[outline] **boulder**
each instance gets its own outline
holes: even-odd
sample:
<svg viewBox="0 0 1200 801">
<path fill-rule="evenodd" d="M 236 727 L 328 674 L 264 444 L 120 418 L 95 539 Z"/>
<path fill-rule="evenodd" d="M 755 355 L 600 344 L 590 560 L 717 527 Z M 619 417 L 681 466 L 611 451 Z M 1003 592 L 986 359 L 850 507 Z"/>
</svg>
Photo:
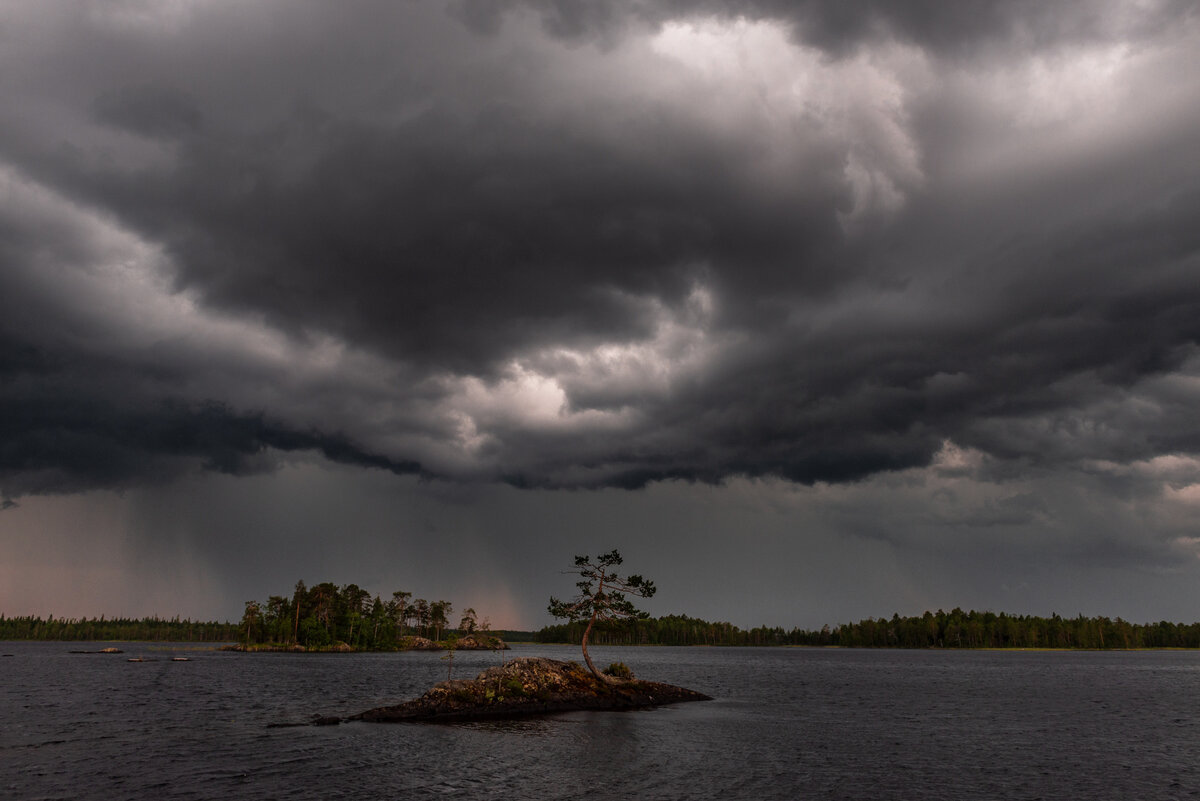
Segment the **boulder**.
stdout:
<svg viewBox="0 0 1200 801">
<path fill-rule="evenodd" d="M 426 650 L 431 651 L 444 650 L 443 646 L 438 643 L 426 638 L 418 636 L 410 636 L 403 639 L 402 650 Z"/>
<path fill-rule="evenodd" d="M 510 650 L 508 645 L 504 641 L 497 637 L 486 635 L 469 634 L 458 639 L 455 648 L 458 650 Z"/>
</svg>

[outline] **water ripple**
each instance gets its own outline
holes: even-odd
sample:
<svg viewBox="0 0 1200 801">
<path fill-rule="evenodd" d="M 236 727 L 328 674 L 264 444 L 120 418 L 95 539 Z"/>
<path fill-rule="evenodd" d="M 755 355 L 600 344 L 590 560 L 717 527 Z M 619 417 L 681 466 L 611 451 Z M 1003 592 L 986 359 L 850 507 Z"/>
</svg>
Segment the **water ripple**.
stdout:
<svg viewBox="0 0 1200 801">
<path fill-rule="evenodd" d="M 353 724 L 268 730 L 269 723 L 351 713 L 412 697 L 446 674 L 437 654 L 249 655 L 188 651 L 189 663 L 170 662 L 171 648 L 156 645 L 155 662 L 135 663 L 100 655 L 68 655 L 71 644 L 11 643 L 0 696 L 0 797 L 17 801 L 64 798 L 247 799 L 427 798 L 648 799 L 1127 799 L 1200 798 L 1200 725 L 1200 654 L 1192 652 L 1092 653 L 911 652 L 785 649 L 596 648 L 599 660 L 624 661 L 641 674 L 714 694 L 714 702 L 627 713 L 570 713 L 542 719 L 434 726 Z M 496 662 L 495 654 L 456 657 L 456 675 L 472 675 Z M 526 646 L 517 652 L 577 659 L 574 649 Z"/>
</svg>

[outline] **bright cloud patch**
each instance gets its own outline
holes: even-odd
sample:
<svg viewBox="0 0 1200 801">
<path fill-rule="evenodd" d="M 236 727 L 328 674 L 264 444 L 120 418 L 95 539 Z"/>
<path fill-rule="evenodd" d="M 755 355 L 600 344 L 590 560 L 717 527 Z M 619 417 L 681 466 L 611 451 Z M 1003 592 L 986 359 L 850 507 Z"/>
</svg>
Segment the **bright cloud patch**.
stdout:
<svg viewBox="0 0 1200 801">
<path fill-rule="evenodd" d="M 808 141 L 814 134 L 833 137 L 844 145 L 844 177 L 850 194 L 849 206 L 839 216 L 848 232 L 874 219 L 886 219 L 904 206 L 907 195 L 922 186 L 921 151 L 912 130 L 906 103 L 929 82 L 929 67 L 920 51 L 895 45 L 848 59 L 832 60 L 816 49 L 797 45 L 784 25 L 772 22 L 739 20 L 667 23 L 651 43 L 654 51 L 687 67 L 700 85 L 705 100 L 697 105 L 709 125 L 734 129 L 757 128 L 769 150 L 761 179 L 805 181 L 805 163 L 796 157 L 806 154 Z"/>
</svg>

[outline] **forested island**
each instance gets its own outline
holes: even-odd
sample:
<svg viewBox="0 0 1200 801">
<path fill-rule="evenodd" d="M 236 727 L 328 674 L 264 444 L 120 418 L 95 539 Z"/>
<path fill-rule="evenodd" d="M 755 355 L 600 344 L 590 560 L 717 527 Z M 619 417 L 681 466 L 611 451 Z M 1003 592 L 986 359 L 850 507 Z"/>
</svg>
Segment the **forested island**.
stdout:
<svg viewBox="0 0 1200 801">
<path fill-rule="evenodd" d="M 382 651 L 457 648 L 507 648 L 497 632 L 492 632 L 487 617 L 481 621 L 473 608 L 464 609 L 456 626 L 452 626 L 453 605 L 445 600 L 412 599 L 413 593 L 397 589 L 387 601 L 377 594 L 373 597 L 356 584 L 336 585 L 327 581 L 308 588 L 302 580 L 296 583 L 292 597 L 270 596 L 266 602 L 248 601 L 238 630 L 238 640 L 246 650 L 290 648 L 295 650 Z"/>
</svg>

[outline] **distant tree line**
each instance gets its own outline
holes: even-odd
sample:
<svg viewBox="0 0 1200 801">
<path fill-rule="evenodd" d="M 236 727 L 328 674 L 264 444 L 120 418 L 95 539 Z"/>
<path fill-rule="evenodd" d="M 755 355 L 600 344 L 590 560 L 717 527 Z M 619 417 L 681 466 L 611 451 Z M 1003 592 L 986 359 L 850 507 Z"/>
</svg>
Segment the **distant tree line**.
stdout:
<svg viewBox="0 0 1200 801">
<path fill-rule="evenodd" d="M 665 645 L 774 646 L 784 645 L 922 648 L 1068 648 L 1091 649 L 1156 648 L 1200 648 L 1200 623 L 1185 624 L 1165 622 L 1140 624 L 1104 617 L 1023 616 L 955 609 L 911 617 L 871 618 L 814 631 L 762 626 L 745 630 L 726 622 L 710 622 L 680 614 L 597 627 L 591 634 L 592 645 L 660 644 Z M 266 603 L 248 602 L 240 623 L 196 621 L 178 618 L 67 618 L 0 615 L 0 640 L 234 642 L 297 644 L 313 649 L 344 642 L 358 650 L 386 650 L 402 648 L 406 637 L 423 636 L 439 640 L 447 633 L 487 632 L 470 608 L 461 615 L 456 630 L 449 625 L 452 605 L 444 601 L 411 600 L 411 593 L 397 591 L 389 601 L 370 596 L 355 585 L 318 584 L 310 589 L 299 581 L 291 599 L 272 595 Z M 536 632 L 490 632 L 511 639 L 531 639 L 536 642 L 580 644 L 585 622 L 548 626 Z"/>
<path fill-rule="evenodd" d="M 814 631 L 765 626 L 744 630 L 725 622 L 714 623 L 683 615 L 628 621 L 592 632 L 591 641 L 599 645 L 659 644 L 672 645 L 765 646 L 788 645 L 893 648 L 1068 648 L 1077 649 L 1200 648 L 1200 623 L 1184 624 L 1167 622 L 1136 624 L 1117 618 L 1079 616 L 1075 618 L 1026 616 L 974 611 L 964 612 L 957 608 L 948 613 L 940 610 L 913 617 L 871 618 Z M 581 622 L 547 626 L 534 634 L 535 642 L 579 644 L 584 629 Z"/>
<path fill-rule="evenodd" d="M 352 583 L 340 586 L 325 581 L 310 587 L 300 580 L 290 597 L 272 595 L 264 602 L 247 600 L 241 621 L 220 623 L 150 617 L 139 619 L 7 617 L 0 615 L 0 640 L 102 641 L 117 640 L 195 642 L 236 642 L 259 645 L 300 645 L 312 650 L 347 645 L 356 650 L 399 650 L 407 645 L 406 639 L 419 636 L 438 641 L 450 633 L 499 635 L 503 633 L 490 631 L 489 622 L 479 620 L 474 609 L 467 608 L 452 627 L 452 603 L 442 600 L 412 599 L 412 592 L 397 591 L 386 601 Z"/>
<path fill-rule="evenodd" d="M 134 641 L 207 642 L 231 642 L 237 638 L 238 625 L 230 622 L 204 622 L 176 617 L 169 620 L 156 617 L 145 617 L 140 619 L 122 618 L 57 618 L 52 615 L 45 619 L 31 616 L 6 617 L 0 614 L 0 640 L 91 641 L 129 640 Z"/>
<path fill-rule="evenodd" d="M 794 638 L 803 632 L 795 628 L 790 633 L 782 628 L 758 627 L 746 631 L 726 622 L 715 623 L 682 615 L 669 615 L 664 617 L 633 620 L 607 624 L 595 627 L 589 640 L 595 645 L 691 645 L 762 646 L 802 644 Z M 547 626 L 534 633 L 534 642 L 580 644 L 587 623 L 581 621 Z"/>
</svg>

